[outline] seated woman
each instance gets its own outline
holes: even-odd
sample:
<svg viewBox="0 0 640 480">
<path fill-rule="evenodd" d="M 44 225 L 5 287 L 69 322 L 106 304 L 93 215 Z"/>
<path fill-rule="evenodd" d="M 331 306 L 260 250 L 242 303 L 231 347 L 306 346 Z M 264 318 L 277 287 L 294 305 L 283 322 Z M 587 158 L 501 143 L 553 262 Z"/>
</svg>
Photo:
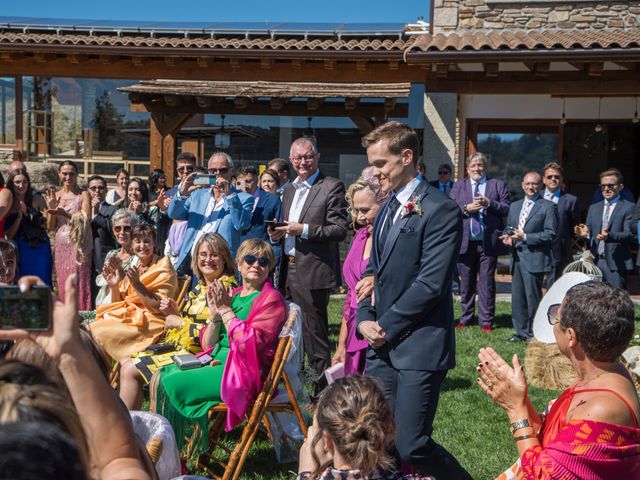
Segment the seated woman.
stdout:
<svg viewBox="0 0 640 480">
<path fill-rule="evenodd" d="M 481 349 L 479 355 L 479 385 L 508 415 L 520 460 L 498 478 L 503 479 L 589 479 L 640 478 L 640 430 L 638 424 L 640 413 L 637 394 L 628 372 L 618 358 L 627 347 L 634 333 L 634 306 L 627 292 L 602 282 L 586 282 L 570 289 L 561 305 L 554 305 L 549 308 L 548 319 L 553 326 L 558 348 L 569 359 L 577 374 L 577 381 L 557 398 L 542 416 L 538 415 L 528 397 L 526 380 L 518 358 L 514 355 L 512 368 L 491 348 Z"/>
<path fill-rule="evenodd" d="M 162 299 L 160 309 L 166 316 L 165 325 L 166 332 L 161 346 L 161 353 L 146 351 L 134 356 L 121 359 L 120 382 L 120 397 L 130 410 L 140 409 L 142 401 L 142 384 L 150 381 L 153 374 L 162 367 L 173 363 L 173 357 L 178 354 L 196 354 L 202 351 L 199 337 L 201 329 L 211 318 L 206 298 L 207 289 L 219 278 L 227 289 L 236 285 L 235 276 L 235 264 L 226 241 L 218 233 L 212 233 L 201 236 L 195 247 L 196 256 L 192 259 L 191 267 L 199 282 L 189 294 L 180 313 L 174 299 Z M 216 323 L 212 328 L 219 329 L 220 324 Z"/>
<path fill-rule="evenodd" d="M 197 424 L 201 432 L 207 432 L 207 412 L 213 406 L 223 401 L 229 405 L 226 426 L 228 431 L 243 420 L 247 407 L 255 398 L 271 365 L 277 344 L 279 334 L 286 319 L 287 309 L 284 299 L 268 280 L 268 274 L 275 262 L 273 249 L 267 242 L 257 239 L 248 239 L 240 245 L 236 257 L 243 285 L 230 294 L 219 279 L 208 288 L 207 298 L 213 319 L 200 333 L 201 345 L 213 359 L 210 365 L 190 370 L 180 370 L 175 364 L 164 367 L 151 382 L 152 402 L 157 412 L 168 418 L 174 429 L 180 449 L 191 424 Z M 201 435 L 200 447 L 206 446 L 206 435 Z M 154 387 L 157 392 L 154 399 Z"/>
<path fill-rule="evenodd" d="M 314 424 L 309 428 L 307 437 L 301 448 L 297 480 L 328 480 L 341 479 L 345 480 L 368 479 L 384 480 L 401 479 L 425 479 L 430 478 L 414 475 L 403 475 L 393 470 L 395 460 L 386 453 L 392 442 L 395 428 L 391 410 L 381 389 L 374 380 L 358 375 L 352 375 L 339 379 L 327 387 L 320 395 L 314 418 Z"/>
<path fill-rule="evenodd" d="M 119 209 L 113 214 L 112 221 L 113 226 L 112 230 L 114 237 L 120 248 L 111 250 L 107 253 L 104 263 L 106 267 L 111 257 L 116 256 L 122 264 L 122 267 L 125 273 L 132 267 L 138 264 L 139 260 L 137 256 L 133 254 L 132 247 L 132 230 L 138 223 L 137 215 L 129 210 L 123 209 Z M 101 288 L 98 293 L 95 300 L 96 306 L 111 303 L 110 289 L 103 273 L 96 278 L 96 284 Z"/>
<path fill-rule="evenodd" d="M 176 273 L 169 261 L 154 254 L 156 235 L 155 230 L 148 223 L 134 227 L 132 234 L 132 252 L 139 257 L 139 264 L 125 272 L 121 260 L 113 255 L 105 265 L 104 274 L 110 289 L 112 304 L 97 306 L 96 321 L 88 327 L 97 342 L 111 358 L 118 360 L 123 357 L 142 351 L 157 341 L 163 333 L 165 316 L 160 309 L 161 298 L 172 298 L 176 295 L 178 282 Z"/>
</svg>

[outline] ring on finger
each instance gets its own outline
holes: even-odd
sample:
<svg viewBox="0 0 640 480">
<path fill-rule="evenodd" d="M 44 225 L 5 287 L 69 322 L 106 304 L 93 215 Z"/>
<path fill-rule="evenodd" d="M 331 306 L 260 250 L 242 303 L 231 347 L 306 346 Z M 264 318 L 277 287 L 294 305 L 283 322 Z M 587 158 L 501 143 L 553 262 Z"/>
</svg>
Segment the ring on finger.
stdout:
<svg viewBox="0 0 640 480">
<path fill-rule="evenodd" d="M 486 383 L 488 389 L 492 391 L 494 387 L 494 384 L 490 381 Z"/>
</svg>

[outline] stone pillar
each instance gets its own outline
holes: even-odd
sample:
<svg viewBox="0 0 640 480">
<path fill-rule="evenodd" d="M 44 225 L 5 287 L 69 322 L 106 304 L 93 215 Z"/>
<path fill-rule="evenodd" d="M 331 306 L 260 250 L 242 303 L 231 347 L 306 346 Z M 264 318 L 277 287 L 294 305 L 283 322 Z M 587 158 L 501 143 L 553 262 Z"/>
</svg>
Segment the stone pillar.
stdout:
<svg viewBox="0 0 640 480">
<path fill-rule="evenodd" d="M 456 127 L 458 98 L 456 93 L 427 93 L 424 98 L 424 106 L 425 118 L 424 127 L 423 158 L 426 168 L 428 180 L 437 180 L 437 167 L 442 163 L 449 163 L 456 174 Z"/>
</svg>

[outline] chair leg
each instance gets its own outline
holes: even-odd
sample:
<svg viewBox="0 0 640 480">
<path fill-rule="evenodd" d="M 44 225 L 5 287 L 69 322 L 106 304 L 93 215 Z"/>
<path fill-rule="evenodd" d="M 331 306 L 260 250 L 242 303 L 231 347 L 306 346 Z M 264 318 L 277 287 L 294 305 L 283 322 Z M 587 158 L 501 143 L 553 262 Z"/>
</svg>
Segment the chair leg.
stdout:
<svg viewBox="0 0 640 480">
<path fill-rule="evenodd" d="M 267 432 L 268 437 L 273 443 L 273 436 L 270 423 L 269 418 L 267 414 L 265 414 L 263 419 L 263 423 L 265 428 Z"/>
<path fill-rule="evenodd" d="M 292 388 L 287 373 L 283 370 L 282 376 L 292 409 L 297 419 L 300 428 L 302 433 L 305 438 L 307 437 L 307 427 L 303 416 Z"/>
</svg>

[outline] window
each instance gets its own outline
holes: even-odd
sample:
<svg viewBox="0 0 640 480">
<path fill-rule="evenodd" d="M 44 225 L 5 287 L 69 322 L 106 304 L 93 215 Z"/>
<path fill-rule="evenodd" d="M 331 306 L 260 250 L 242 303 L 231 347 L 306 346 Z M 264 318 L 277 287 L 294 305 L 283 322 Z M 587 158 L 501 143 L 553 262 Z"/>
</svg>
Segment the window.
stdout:
<svg viewBox="0 0 640 480">
<path fill-rule="evenodd" d="M 0 78 L 0 144 L 16 144 L 16 78 Z"/>
</svg>

